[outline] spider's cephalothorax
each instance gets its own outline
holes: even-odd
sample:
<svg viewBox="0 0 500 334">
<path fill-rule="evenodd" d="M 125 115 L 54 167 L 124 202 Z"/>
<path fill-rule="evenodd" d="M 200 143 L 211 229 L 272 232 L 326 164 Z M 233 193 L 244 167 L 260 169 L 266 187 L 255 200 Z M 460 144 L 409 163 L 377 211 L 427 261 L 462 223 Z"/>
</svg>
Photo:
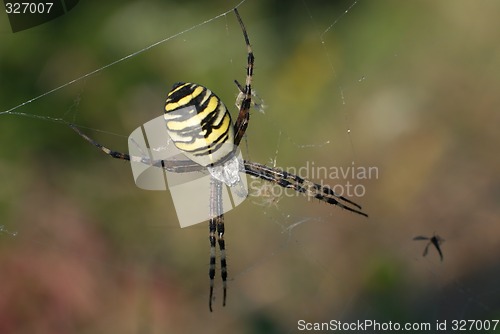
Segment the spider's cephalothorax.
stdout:
<svg viewBox="0 0 500 334">
<path fill-rule="evenodd" d="M 247 52 L 247 59 L 245 85 L 241 85 L 236 81 L 239 91 L 237 102 L 240 111 L 233 126 L 229 112 L 220 99 L 207 88 L 193 83 L 178 83 L 174 85 L 166 100 L 164 116 L 168 135 L 176 146 L 188 158 L 184 160 L 153 160 L 148 156 L 136 156 L 112 150 L 100 144 L 83 133 L 75 125 L 69 124 L 79 135 L 111 157 L 124 160 L 128 160 L 162 168 L 170 172 L 181 173 L 203 171 L 208 170 L 211 175 L 210 184 L 209 231 L 210 255 L 209 276 L 210 280 L 209 301 L 209 308 L 212 312 L 212 304 L 216 263 L 216 243 L 220 247 L 220 264 L 223 292 L 223 305 L 225 305 L 227 272 L 224 233 L 224 216 L 222 210 L 222 195 L 223 183 L 235 190 L 239 196 L 246 197 L 246 189 L 243 189 L 239 173 L 242 172 L 285 188 L 292 189 L 310 198 L 314 198 L 366 217 L 368 215 L 361 211 L 361 206 L 343 196 L 336 193 L 328 186 L 320 185 L 278 168 L 269 167 L 255 162 L 239 160 L 235 154 L 248 126 L 249 118 L 249 110 L 252 104 L 252 84 L 254 57 L 246 29 L 236 7 L 234 11 L 244 36 Z M 197 203 L 193 203 L 194 211 Z"/>
<path fill-rule="evenodd" d="M 168 94 L 166 101 L 164 115 L 166 122 L 167 132 L 177 148 L 184 152 L 188 158 L 202 166 L 212 166 L 227 160 L 234 152 L 234 132 L 230 114 L 222 101 L 211 91 L 205 87 L 192 83 L 176 83 Z"/>
</svg>

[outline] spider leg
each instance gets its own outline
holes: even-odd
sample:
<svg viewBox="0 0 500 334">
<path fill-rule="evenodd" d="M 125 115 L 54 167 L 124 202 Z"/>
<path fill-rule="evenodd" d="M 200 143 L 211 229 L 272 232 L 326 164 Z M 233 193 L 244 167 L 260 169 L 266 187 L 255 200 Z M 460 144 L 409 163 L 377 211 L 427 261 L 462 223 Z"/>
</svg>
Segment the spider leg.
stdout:
<svg viewBox="0 0 500 334">
<path fill-rule="evenodd" d="M 255 59 L 250 43 L 248 35 L 246 29 L 237 9 L 235 8 L 234 10 L 243 33 L 243 34 L 247 48 L 247 59 L 246 76 L 245 85 L 244 89 L 237 81 L 235 81 L 240 90 L 244 95 L 243 99 L 240 106 L 239 114 L 234 126 L 235 132 L 234 145 L 238 146 L 246 131 L 248 125 L 249 119 L 249 112 L 251 105 L 251 100 L 252 92 L 251 85 L 253 74 L 254 61 Z"/>
<path fill-rule="evenodd" d="M 255 162 L 244 161 L 244 172 L 248 174 L 262 179 L 278 185 L 285 188 L 290 188 L 296 191 L 304 194 L 309 197 L 315 198 L 327 203 L 338 206 L 346 210 L 368 217 L 368 215 L 361 211 L 361 206 L 343 196 L 336 194 L 329 186 L 323 186 L 276 168 L 272 168 Z"/>
<path fill-rule="evenodd" d="M 82 132 L 76 126 L 72 124 L 68 125 L 83 138 L 91 144 L 95 146 L 101 150 L 106 154 L 114 158 L 129 161 L 131 160 L 131 158 L 129 154 L 123 153 L 116 151 L 110 149 L 100 144 Z M 132 158 L 134 161 L 134 158 L 138 158 L 139 157 L 134 157 Z M 138 159 L 142 159 L 144 158 L 140 158 Z"/>
<path fill-rule="evenodd" d="M 234 82 L 237 86 L 240 92 L 240 93 L 244 94 L 245 92 L 245 88 L 236 80 L 234 80 Z"/>
<path fill-rule="evenodd" d="M 220 253 L 221 271 L 221 275 L 223 286 L 223 307 L 226 303 L 227 285 L 227 265 L 225 248 L 224 231 L 224 215 L 220 215 L 216 218 L 218 242 Z"/>
<path fill-rule="evenodd" d="M 219 246 L 221 261 L 221 275 L 223 283 L 223 306 L 225 306 L 227 290 L 227 266 L 225 248 L 225 242 L 223 237 L 224 233 L 224 218 L 222 212 L 222 189 L 223 185 L 222 182 L 212 177 L 210 181 L 210 213 L 209 230 L 210 252 L 209 279 L 210 279 L 209 306 L 210 311 L 212 312 L 213 291 L 216 263 L 216 241 L 218 242 Z"/>
<path fill-rule="evenodd" d="M 216 262 L 216 256 L 215 252 L 216 248 L 216 218 L 211 218 L 209 222 L 209 233 L 210 251 L 209 274 L 210 283 L 209 298 L 209 309 L 212 313 L 212 306 L 213 292 L 215 272 Z"/>
<path fill-rule="evenodd" d="M 89 143 L 98 148 L 106 154 L 112 157 L 117 159 L 135 162 L 142 163 L 157 167 L 161 167 L 166 170 L 170 172 L 181 173 L 199 171 L 205 170 L 206 168 L 190 160 L 151 160 L 150 158 L 143 156 L 142 157 L 136 156 L 131 156 L 128 154 L 116 151 L 109 148 L 99 143 L 82 132 L 73 124 L 68 124 L 72 129 Z"/>
</svg>

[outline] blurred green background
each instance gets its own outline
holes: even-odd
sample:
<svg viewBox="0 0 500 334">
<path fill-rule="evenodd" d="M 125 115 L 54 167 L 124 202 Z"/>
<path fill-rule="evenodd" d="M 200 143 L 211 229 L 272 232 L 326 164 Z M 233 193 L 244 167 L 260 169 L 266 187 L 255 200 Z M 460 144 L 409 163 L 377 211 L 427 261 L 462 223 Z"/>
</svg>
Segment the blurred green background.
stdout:
<svg viewBox="0 0 500 334">
<path fill-rule="evenodd" d="M 354 1 L 246 1 L 239 8 L 256 55 L 254 88 L 265 104 L 264 112 L 253 110 L 243 151 L 254 161 L 298 168 L 307 164 L 331 167 L 378 167 L 378 179 L 354 180 L 367 190 L 363 197 L 353 197 L 371 216 L 367 219 L 303 197 L 253 197 L 226 215 L 226 237 L 230 278 L 227 305 L 223 309 L 220 279 L 217 275 L 213 314 L 208 312 L 208 229 L 205 223 L 181 230 L 169 194 L 136 189 L 128 163 L 106 157 L 63 124 L 49 120 L 57 117 L 80 125 L 89 135 L 117 150 L 126 151 L 128 134 L 137 127 L 161 114 L 168 89 L 177 81 L 192 81 L 205 85 L 218 94 L 235 115 L 236 80 L 244 81 L 246 51 L 239 27 L 232 12 L 200 25 L 237 5 L 237 1 L 137 1 L 81 2 L 68 14 L 46 24 L 14 34 L 4 28 L 0 34 L 0 226 L 0 333 L 296 333 L 298 319 L 314 322 L 370 320 L 400 322 L 430 322 L 458 319 L 500 319 L 500 225 L 499 92 L 500 82 L 500 1 L 359 1 L 345 14 Z M 9 109 L 167 37 L 168 41 L 13 111 L 37 118 L 5 113 Z M 415 235 L 444 237 L 442 264 L 434 248 L 422 258 L 425 242 L 411 241 Z"/>
</svg>

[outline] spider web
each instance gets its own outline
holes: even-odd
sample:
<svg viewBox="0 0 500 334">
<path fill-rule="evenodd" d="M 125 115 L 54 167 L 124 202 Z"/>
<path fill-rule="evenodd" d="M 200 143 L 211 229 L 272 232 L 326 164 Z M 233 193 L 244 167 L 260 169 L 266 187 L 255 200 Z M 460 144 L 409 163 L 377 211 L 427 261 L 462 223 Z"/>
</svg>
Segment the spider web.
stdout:
<svg viewBox="0 0 500 334">
<path fill-rule="evenodd" d="M 485 87 L 499 87 L 495 78 L 481 77 L 481 92 L 470 84 L 485 67 L 499 64 L 493 60 L 469 62 L 480 54 L 495 54 L 496 27 L 474 22 L 471 13 L 496 13 L 480 5 L 401 5 L 348 1 L 333 5 L 305 0 L 285 8 L 245 1 L 238 5 L 256 55 L 254 86 L 259 104 L 254 106 L 245 143 L 247 158 L 281 168 L 379 167 L 379 178 L 358 180 L 368 191 L 363 197 L 354 197 L 370 215 L 370 220 L 291 194 L 277 193 L 263 182 L 252 189 L 257 194 L 225 216 L 230 279 L 227 309 L 220 308 L 221 290 L 217 289 L 213 316 L 206 311 L 208 246 L 206 226 L 200 224 L 189 231 L 178 229 L 169 194 L 136 190 L 126 163 L 109 160 L 74 134 L 65 123 L 75 123 L 100 142 L 125 153 L 129 131 L 160 114 L 166 93 L 176 80 L 193 81 L 212 88 L 231 110 L 238 91 L 231 81 L 244 79 L 245 47 L 230 6 L 198 8 L 133 2 L 91 9 L 88 4 L 55 22 L 22 35 L 4 36 L 0 54 L 2 85 L 0 109 L 3 150 L 0 168 L 6 181 L 1 190 L 0 260 L 7 272 L 1 289 L 23 293 L 37 306 L 44 302 L 32 296 L 46 293 L 79 316 L 76 320 L 106 333 L 128 325 L 141 330 L 207 331 L 205 317 L 217 317 L 217 331 L 238 327 L 256 332 L 296 332 L 298 320 L 327 322 L 333 319 L 345 322 L 369 319 L 385 322 L 429 322 L 458 320 L 499 318 L 498 260 L 498 184 L 492 144 L 499 141 L 488 108 L 494 100 Z M 433 248 L 422 258 L 425 242 L 411 241 L 415 235 L 442 236 L 443 263 Z M 61 277 L 78 278 L 77 285 L 90 292 L 86 298 L 46 276 L 50 269 Z M 51 323 L 24 312 L 18 303 L 11 308 L 38 328 L 50 328 Z M 78 34 L 91 12 L 97 16 L 97 30 L 91 37 Z M 15 275 L 12 267 L 39 279 L 35 291 Z M 470 37 L 471 52 L 455 46 L 453 31 Z M 109 318 L 99 317 L 100 304 L 114 306 Z M 110 319 L 127 319 L 131 323 L 109 326 Z M 469 94 L 453 89 L 455 82 L 463 82 Z M 420 26 L 434 27 L 438 33 L 422 34 Z M 197 321 L 180 321 L 197 312 Z M 41 38 L 58 33 L 60 41 Z M 115 306 L 132 303 L 133 310 Z M 441 42 L 456 53 L 437 47 Z M 451 118 L 445 110 L 458 110 Z M 332 185 L 346 180 L 328 179 Z M 476 109 L 474 120 L 466 115 Z M 36 58 L 26 56 L 38 49 Z M 474 102 L 459 99 L 462 94 Z M 118 296 L 128 290 L 127 299 Z M 93 273 L 105 280 L 92 279 Z"/>
</svg>

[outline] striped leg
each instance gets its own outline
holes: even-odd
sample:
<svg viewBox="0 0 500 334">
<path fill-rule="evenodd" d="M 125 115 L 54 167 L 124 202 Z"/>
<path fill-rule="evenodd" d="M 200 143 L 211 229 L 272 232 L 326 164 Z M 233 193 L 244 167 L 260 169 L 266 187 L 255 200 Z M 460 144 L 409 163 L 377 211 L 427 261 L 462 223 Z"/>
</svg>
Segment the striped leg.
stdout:
<svg viewBox="0 0 500 334">
<path fill-rule="evenodd" d="M 247 32 L 243 22 L 236 8 L 235 7 L 234 11 L 236 15 L 244 36 L 245 41 L 247 48 L 247 61 L 246 74 L 245 85 L 244 89 L 237 81 L 235 81 L 243 95 L 243 99 L 241 103 L 239 113 L 234 126 L 235 131 L 234 145 L 238 146 L 246 131 L 248 125 L 249 119 L 249 110 L 251 106 L 252 89 L 251 86 L 253 76 L 253 72 L 254 62 L 255 58 L 251 47 Z"/>
<path fill-rule="evenodd" d="M 224 231 L 224 217 L 225 216 L 221 215 L 216 218 L 217 224 L 217 230 L 218 242 L 220 251 L 221 273 L 222 280 L 223 286 L 223 307 L 226 303 L 227 281 L 227 265 L 225 248 Z"/>
<path fill-rule="evenodd" d="M 226 290 L 227 268 L 225 252 L 225 244 L 223 236 L 224 232 L 224 220 L 222 212 L 222 191 L 223 183 L 212 177 L 210 183 L 210 214 L 211 218 L 209 222 L 210 259 L 209 274 L 210 281 L 209 302 L 209 308 L 212 313 L 212 306 L 214 282 L 216 263 L 216 240 L 218 240 L 219 247 L 221 254 L 221 274 L 223 282 L 223 306 L 225 306 L 226 296 Z"/>
<path fill-rule="evenodd" d="M 329 187 L 314 183 L 308 180 L 304 179 L 297 175 L 292 174 L 278 168 L 274 168 L 254 162 L 248 161 L 244 161 L 244 172 L 249 175 L 254 176 L 285 188 L 290 188 L 311 198 L 315 198 L 321 201 L 338 206 L 344 209 L 366 217 L 369 215 L 361 211 L 361 206 L 341 195 L 337 194 Z"/>
<path fill-rule="evenodd" d="M 212 306 L 213 292 L 215 272 L 216 262 L 216 218 L 211 218 L 209 222 L 209 231 L 210 251 L 209 274 L 210 283 L 209 298 L 209 309 L 212 313 Z"/>
</svg>

